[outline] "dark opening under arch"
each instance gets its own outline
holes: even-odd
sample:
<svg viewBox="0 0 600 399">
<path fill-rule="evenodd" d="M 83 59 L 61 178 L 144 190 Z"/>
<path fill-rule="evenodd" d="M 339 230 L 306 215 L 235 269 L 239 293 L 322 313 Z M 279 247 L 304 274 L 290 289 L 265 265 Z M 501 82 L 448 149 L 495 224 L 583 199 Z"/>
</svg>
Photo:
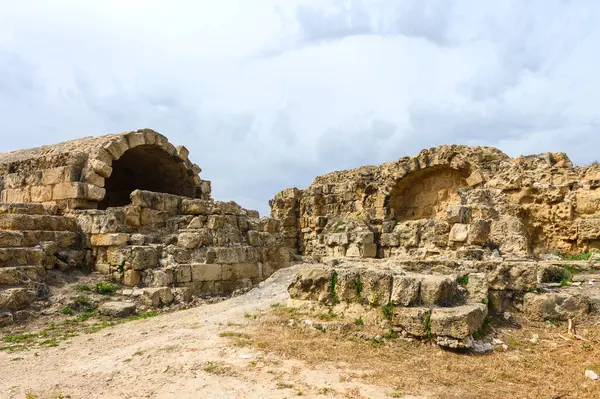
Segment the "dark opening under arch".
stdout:
<svg viewBox="0 0 600 399">
<path fill-rule="evenodd" d="M 194 186 L 193 171 L 187 169 L 182 162 L 159 147 L 148 145 L 141 145 L 128 150 L 117 160 L 113 161 L 111 176 L 105 180 L 106 193 L 104 199 L 99 203 L 98 208 L 103 209 L 110 207 L 124 206 L 130 203 L 130 193 L 137 189 L 173 194 L 192 197 L 194 192 Z"/>
</svg>

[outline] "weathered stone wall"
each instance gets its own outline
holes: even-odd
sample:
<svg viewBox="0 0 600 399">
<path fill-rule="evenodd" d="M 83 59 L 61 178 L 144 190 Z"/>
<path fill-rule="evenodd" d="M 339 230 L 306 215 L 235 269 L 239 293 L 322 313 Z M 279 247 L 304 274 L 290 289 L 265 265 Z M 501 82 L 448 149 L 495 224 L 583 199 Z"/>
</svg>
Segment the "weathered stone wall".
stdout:
<svg viewBox="0 0 600 399">
<path fill-rule="evenodd" d="M 122 281 L 125 285 L 159 287 L 172 285 L 189 288 L 194 295 L 230 292 L 241 287 L 251 285 L 266 278 L 279 268 L 289 265 L 292 250 L 284 247 L 279 220 L 266 217 L 260 219 L 258 212 L 244 209 L 234 202 L 194 199 L 167 194 L 136 190 L 131 195 L 132 205 L 104 210 L 80 210 L 73 213 L 82 229 L 89 237 L 88 246 L 93 249 L 96 269 Z"/>
<path fill-rule="evenodd" d="M 512 159 L 497 149 L 488 147 L 442 146 L 423 151 L 413 157 L 404 157 L 395 162 L 332 173 L 317 177 L 307 190 L 287 189 L 279 193 L 270 201 L 272 216 L 282 220 L 283 231 L 288 244 L 296 243 L 298 253 L 317 257 L 338 256 L 381 257 L 443 257 L 479 259 L 502 256 L 527 257 L 558 252 L 576 252 L 600 247 L 600 169 L 598 165 L 575 167 L 564 153 L 549 153 Z M 373 239 L 365 233 L 370 230 Z"/>
<path fill-rule="evenodd" d="M 178 182 L 169 186 L 169 190 L 178 190 L 172 193 L 199 198 L 210 198 L 210 182 L 201 180 L 199 176 L 201 169 L 188 159 L 188 150 L 184 147 L 175 147 L 162 135 L 149 129 L 144 129 L 133 132 L 85 138 L 37 148 L 0 154 L 0 202 L 11 203 L 38 203 L 59 205 L 60 209 L 95 208 L 104 200 L 107 193 L 107 183 L 111 195 L 110 184 L 119 185 L 119 180 L 123 180 L 121 169 L 113 170 L 113 166 L 117 167 L 121 164 L 131 172 L 137 172 L 137 184 L 142 184 L 141 177 L 158 179 L 159 183 L 148 181 L 145 186 L 135 187 L 158 191 L 169 182 Z M 110 178 L 115 172 L 114 183 Z M 126 197 L 133 189 L 125 193 Z M 113 190 L 118 192 L 118 187 Z"/>
</svg>

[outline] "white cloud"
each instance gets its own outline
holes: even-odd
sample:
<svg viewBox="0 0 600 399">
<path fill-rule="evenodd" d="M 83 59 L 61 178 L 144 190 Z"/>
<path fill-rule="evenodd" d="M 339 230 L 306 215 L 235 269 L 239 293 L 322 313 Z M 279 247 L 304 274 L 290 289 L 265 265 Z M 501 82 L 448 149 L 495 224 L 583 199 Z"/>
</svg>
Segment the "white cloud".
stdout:
<svg viewBox="0 0 600 399">
<path fill-rule="evenodd" d="M 555 0 L 484 2 L 476 0 L 315 0 L 125 1 L 24 1 L 4 3 L 0 18 L 0 152 L 86 136 L 149 127 L 164 133 L 175 143 L 188 146 L 192 159 L 204 169 L 202 176 L 212 180 L 215 198 L 236 200 L 267 214 L 267 201 L 276 191 L 291 186 L 307 186 L 316 175 L 339 169 L 392 160 L 430 146 L 451 143 L 496 145 L 511 155 L 549 151 L 566 151 L 576 163 L 585 163 L 600 158 L 595 149 L 600 146 L 596 105 L 600 96 L 599 58 L 596 48 L 600 38 L 600 4 L 592 0 L 566 1 Z"/>
</svg>

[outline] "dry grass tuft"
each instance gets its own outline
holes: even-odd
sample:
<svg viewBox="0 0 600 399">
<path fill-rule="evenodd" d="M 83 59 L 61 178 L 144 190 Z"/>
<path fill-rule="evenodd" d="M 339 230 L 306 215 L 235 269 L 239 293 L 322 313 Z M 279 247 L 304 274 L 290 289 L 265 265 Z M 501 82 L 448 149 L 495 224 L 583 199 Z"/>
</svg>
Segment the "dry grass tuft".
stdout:
<svg viewBox="0 0 600 399">
<path fill-rule="evenodd" d="M 359 378 L 369 383 L 390 388 L 390 392 L 400 392 L 405 395 L 425 395 L 432 398 L 561 398 L 600 398 L 600 385 L 584 377 L 584 370 L 591 369 L 600 374 L 600 326 L 580 326 L 580 333 L 590 341 L 566 340 L 566 325 L 558 325 L 538 323 L 519 329 L 499 329 L 497 337 L 509 345 L 509 351 L 497 351 L 489 355 L 481 356 L 449 352 L 427 343 L 405 341 L 398 339 L 372 341 L 356 338 L 354 331 L 368 332 L 368 327 L 352 325 L 352 332 L 323 332 L 303 327 L 289 327 L 289 319 L 300 316 L 295 311 L 283 308 L 273 310 L 254 325 L 252 330 L 241 342 L 238 336 L 231 336 L 238 345 L 242 343 L 289 358 L 303 360 L 309 367 L 325 363 L 333 364 L 343 370 L 353 370 L 349 378 Z M 538 338 L 535 344 L 530 341 L 536 334 Z"/>
</svg>

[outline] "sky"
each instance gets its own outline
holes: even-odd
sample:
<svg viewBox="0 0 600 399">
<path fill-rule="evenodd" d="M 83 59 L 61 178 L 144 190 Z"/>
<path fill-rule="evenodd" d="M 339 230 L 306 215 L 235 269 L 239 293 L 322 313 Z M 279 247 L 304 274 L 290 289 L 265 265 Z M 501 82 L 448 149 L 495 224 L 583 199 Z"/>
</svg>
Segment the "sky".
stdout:
<svg viewBox="0 0 600 399">
<path fill-rule="evenodd" d="M 55 143 L 80 137 L 151 128 L 167 136 L 172 143 L 188 147 L 191 160 L 203 168 L 201 177 L 212 181 L 214 199 L 233 200 L 266 216 L 269 212 L 268 200 L 285 187 L 306 188 L 317 175 L 367 164 L 373 165 L 418 153 L 421 149 L 444 144 L 492 145 L 512 156 L 562 150 L 578 165 L 600 160 L 600 2 L 593 0 L 167 0 L 0 0 L 0 152 Z"/>
</svg>

